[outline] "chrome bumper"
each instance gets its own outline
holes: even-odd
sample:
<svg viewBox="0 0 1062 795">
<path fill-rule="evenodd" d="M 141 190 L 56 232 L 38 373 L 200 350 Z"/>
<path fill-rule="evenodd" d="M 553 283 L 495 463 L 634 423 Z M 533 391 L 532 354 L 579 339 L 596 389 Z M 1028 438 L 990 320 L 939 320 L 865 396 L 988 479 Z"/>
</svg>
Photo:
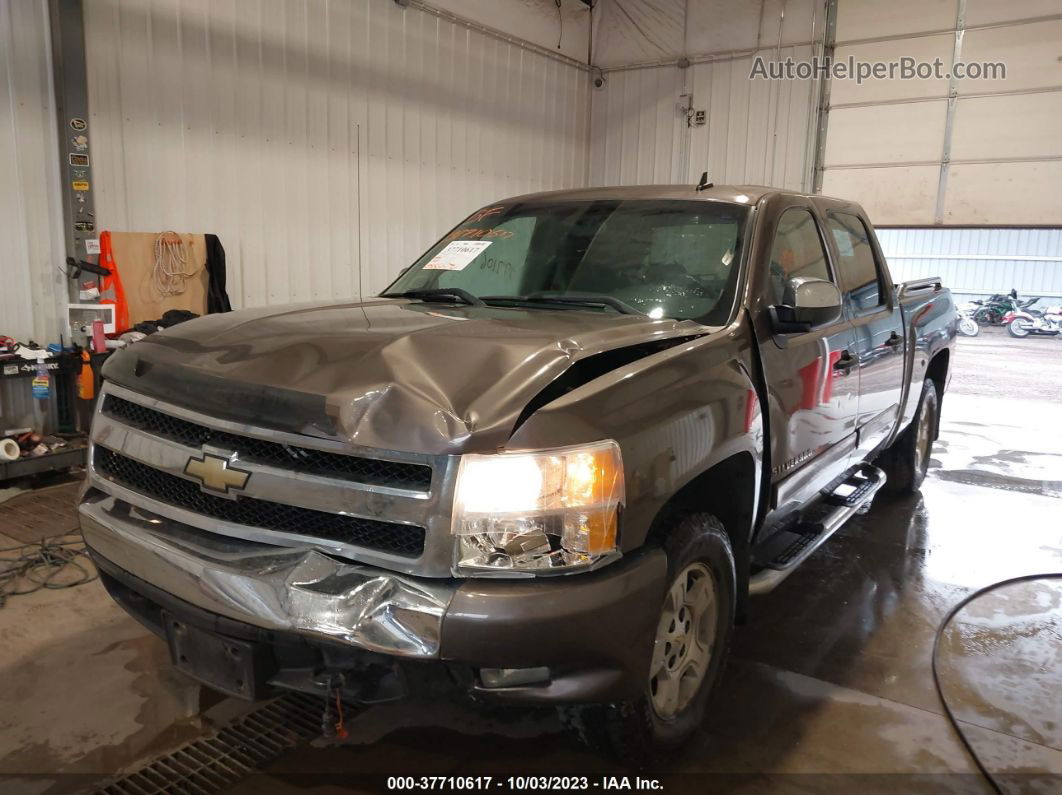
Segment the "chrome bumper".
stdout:
<svg viewBox="0 0 1062 795">
<path fill-rule="evenodd" d="M 410 658 L 437 658 L 439 654 L 442 618 L 453 596 L 453 587 L 443 582 L 422 581 L 357 564 L 340 562 L 311 549 L 273 547 L 211 535 L 99 493 L 78 506 L 84 538 L 91 550 L 120 568 L 196 607 L 265 629 L 294 632 L 347 643 L 369 650 Z"/>
</svg>

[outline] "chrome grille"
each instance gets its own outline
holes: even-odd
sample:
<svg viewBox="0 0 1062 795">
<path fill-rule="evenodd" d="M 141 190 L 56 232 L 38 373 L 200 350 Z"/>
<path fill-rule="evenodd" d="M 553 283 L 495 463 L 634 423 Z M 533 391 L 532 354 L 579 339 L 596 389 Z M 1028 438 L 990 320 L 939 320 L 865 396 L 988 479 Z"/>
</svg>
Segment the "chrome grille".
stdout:
<svg viewBox="0 0 1062 795">
<path fill-rule="evenodd" d="M 104 384 L 93 420 L 88 474 L 91 485 L 113 498 L 116 511 L 129 505 L 179 525 L 253 543 L 300 548 L 310 545 L 331 555 L 415 576 L 450 577 L 453 552 L 450 515 L 459 457 L 373 448 L 216 418 L 110 382 Z M 248 474 L 242 484 L 222 490 L 188 462 L 225 459 L 224 470 Z"/>
<path fill-rule="evenodd" d="M 427 492 L 431 484 L 432 471 L 429 466 L 333 453 L 230 433 L 176 417 L 113 395 L 109 395 L 104 399 L 103 413 L 127 425 L 195 449 L 207 444 L 237 453 L 241 461 L 297 471 L 303 473 L 347 480 L 360 483 Z"/>
<path fill-rule="evenodd" d="M 248 497 L 230 499 L 205 493 L 194 482 L 146 465 L 97 444 L 94 453 L 93 464 L 97 473 L 125 487 L 165 503 L 216 519 L 240 525 L 314 537 L 416 558 L 424 549 L 425 528 L 320 511 Z"/>
</svg>

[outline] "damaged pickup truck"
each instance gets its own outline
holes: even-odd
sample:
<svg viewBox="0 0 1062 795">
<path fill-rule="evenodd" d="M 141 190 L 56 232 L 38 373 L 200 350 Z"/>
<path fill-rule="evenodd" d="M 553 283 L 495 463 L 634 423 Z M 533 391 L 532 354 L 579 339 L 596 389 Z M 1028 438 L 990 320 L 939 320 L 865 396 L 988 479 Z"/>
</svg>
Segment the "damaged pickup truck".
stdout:
<svg viewBox="0 0 1062 795">
<path fill-rule="evenodd" d="M 408 268 L 377 298 L 366 301 L 252 309 L 198 319 L 150 337 L 111 357 L 93 425 L 88 476 L 79 507 L 84 538 L 114 600 L 167 640 L 175 667 L 220 691 L 253 700 L 285 688 L 368 704 L 454 692 L 487 703 L 555 706 L 585 736 L 621 747 L 675 747 L 697 728 L 724 665 L 733 631 L 752 597 L 775 588 L 884 486 L 913 493 L 925 475 L 950 369 L 957 317 L 950 294 L 936 278 L 894 285 L 870 223 L 855 203 L 764 188 L 701 185 L 581 190 L 530 195 L 499 202 L 474 213 Z"/>
</svg>

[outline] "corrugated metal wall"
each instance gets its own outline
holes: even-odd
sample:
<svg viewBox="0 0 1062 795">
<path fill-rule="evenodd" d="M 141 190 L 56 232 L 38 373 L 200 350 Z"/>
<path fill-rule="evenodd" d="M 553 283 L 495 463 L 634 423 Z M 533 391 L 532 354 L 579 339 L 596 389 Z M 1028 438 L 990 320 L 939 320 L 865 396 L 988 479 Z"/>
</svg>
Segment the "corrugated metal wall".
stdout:
<svg viewBox="0 0 1062 795">
<path fill-rule="evenodd" d="M 605 87 L 593 91 L 592 101 L 590 185 L 668 184 L 685 181 L 688 132 L 680 106 L 680 94 L 684 93 L 683 72 L 673 66 L 608 72 Z"/>
<path fill-rule="evenodd" d="M 47 9 L 45 0 L 0 1 L 0 242 L 3 246 L 2 283 L 0 290 L 0 334 L 23 339 L 34 338 L 43 344 L 57 340 L 65 313 L 66 291 L 65 278 L 58 268 L 63 263 L 62 218 L 59 195 L 58 147 L 51 75 Z"/>
<path fill-rule="evenodd" d="M 706 169 L 715 182 L 735 184 L 762 184 L 803 190 L 807 176 L 809 117 L 815 85 L 812 81 L 780 81 L 748 80 L 753 62 L 752 56 L 695 64 L 684 70 L 672 65 L 607 72 L 605 88 L 592 91 L 591 184 L 606 185 L 695 182 Z M 707 124 L 701 127 L 688 127 L 681 97 L 692 93 L 694 109 L 707 111 Z M 813 53 L 812 46 L 782 48 L 779 55 L 773 50 L 765 56 L 808 60 Z"/>
<path fill-rule="evenodd" d="M 735 184 L 761 184 L 798 190 L 811 188 L 805 183 L 809 171 L 809 126 L 815 82 L 807 80 L 768 81 L 748 79 L 754 63 L 751 57 L 693 65 L 691 72 L 694 107 L 707 109 L 707 125 L 691 128 L 691 155 L 686 181 L 695 180 L 706 168 L 715 182 Z M 770 56 L 782 60 L 804 61 L 813 57 L 813 46 L 801 46 L 771 51 Z"/>
<path fill-rule="evenodd" d="M 1062 230 L 1058 229 L 879 229 L 877 233 L 894 277 L 898 281 L 939 275 L 960 300 L 1008 291 L 1014 287 L 1024 296 L 1062 297 Z"/>
<path fill-rule="evenodd" d="M 130 3 L 117 0 L 84 0 L 98 216 L 102 228 L 137 231 L 176 230 L 217 233 L 228 251 L 230 295 L 238 306 L 375 294 L 434 240 L 470 211 L 492 199 L 531 191 L 584 185 L 587 171 L 588 79 L 586 70 L 416 9 L 402 10 L 389 0 L 216 0 L 176 0 Z"/>
<path fill-rule="evenodd" d="M 617 0 L 603 5 L 597 19 L 593 63 L 602 65 L 604 85 L 592 91 L 590 184 L 694 183 L 706 169 L 714 182 L 763 184 L 801 190 L 811 188 L 811 163 L 815 130 L 811 112 L 818 98 L 819 81 L 750 79 L 757 55 L 766 62 L 809 61 L 823 37 L 826 11 L 824 0 L 771 0 L 739 4 L 724 0 L 689 3 L 684 0 Z M 706 125 L 689 126 L 685 107 L 706 113 Z"/>
<path fill-rule="evenodd" d="M 593 49 L 593 64 L 606 70 L 669 60 L 673 63 L 682 55 L 694 61 L 705 55 L 742 52 L 747 53 L 767 47 L 787 47 L 820 39 L 826 0 L 608 0 L 595 3 Z"/>
</svg>

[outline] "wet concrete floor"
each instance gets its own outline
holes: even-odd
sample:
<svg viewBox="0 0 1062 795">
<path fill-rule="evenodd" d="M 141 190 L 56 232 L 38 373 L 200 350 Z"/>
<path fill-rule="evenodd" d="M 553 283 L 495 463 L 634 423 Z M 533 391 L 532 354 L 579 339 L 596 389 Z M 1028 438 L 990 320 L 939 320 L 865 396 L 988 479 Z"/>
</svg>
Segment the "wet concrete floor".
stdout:
<svg viewBox="0 0 1062 795">
<path fill-rule="evenodd" d="M 1062 341 L 1015 341 L 992 334 L 961 342 L 956 376 L 944 403 L 942 431 L 920 496 L 877 503 L 868 515 L 857 517 L 773 593 L 754 600 L 749 620 L 737 633 L 730 664 L 705 725 L 687 749 L 643 775 L 662 777 L 665 791 L 818 792 L 990 792 L 945 717 L 930 671 L 935 632 L 949 608 L 973 590 L 1005 579 L 1042 572 L 1062 572 L 1062 403 Z M 111 774 L 200 734 L 218 710 L 240 708 L 211 695 L 170 668 L 166 647 L 111 603 L 97 584 L 12 599 L 0 612 L 0 766 L 4 791 L 63 792 L 89 783 L 75 774 Z M 1062 579 L 1026 582 L 998 589 L 968 605 L 948 628 L 939 653 L 942 687 L 977 754 L 1011 791 L 1062 792 Z M 351 746 L 303 748 L 236 788 L 251 792 L 387 790 L 387 775 L 628 774 L 632 772 L 576 746 L 552 716 L 521 712 L 485 714 L 457 705 L 408 704 L 367 709 L 350 720 Z"/>
</svg>

